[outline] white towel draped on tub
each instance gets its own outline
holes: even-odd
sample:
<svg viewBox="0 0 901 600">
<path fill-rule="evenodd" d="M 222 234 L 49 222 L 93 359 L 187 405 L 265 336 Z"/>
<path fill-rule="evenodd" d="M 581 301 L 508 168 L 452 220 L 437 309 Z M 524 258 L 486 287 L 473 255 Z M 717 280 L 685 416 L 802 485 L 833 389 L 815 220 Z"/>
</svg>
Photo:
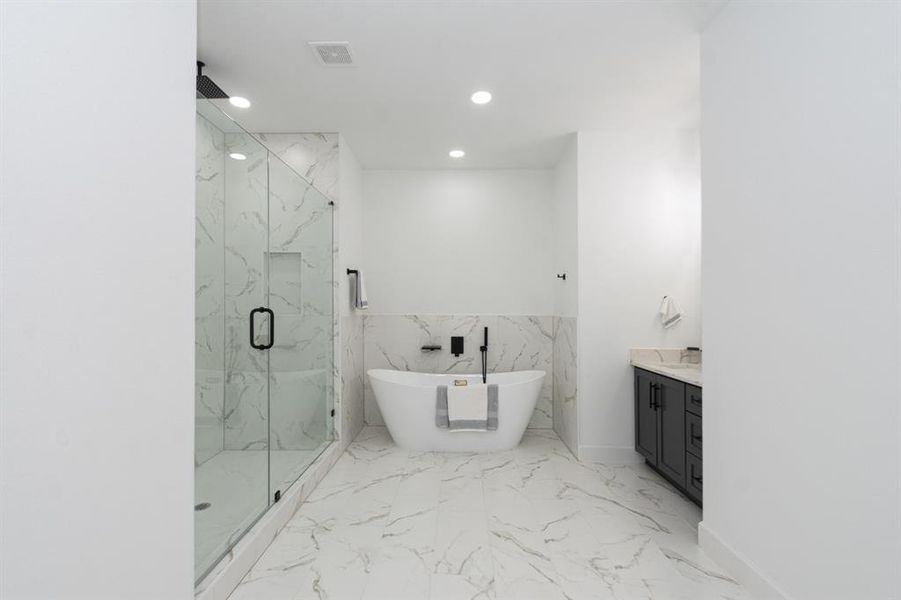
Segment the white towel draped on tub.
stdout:
<svg viewBox="0 0 901 600">
<path fill-rule="evenodd" d="M 498 426 L 498 386 L 494 384 L 472 384 L 465 386 L 438 386 L 437 391 L 436 418 L 436 426 L 453 432 L 466 431 L 496 431 Z M 467 389 L 471 393 L 458 393 Z"/>
</svg>

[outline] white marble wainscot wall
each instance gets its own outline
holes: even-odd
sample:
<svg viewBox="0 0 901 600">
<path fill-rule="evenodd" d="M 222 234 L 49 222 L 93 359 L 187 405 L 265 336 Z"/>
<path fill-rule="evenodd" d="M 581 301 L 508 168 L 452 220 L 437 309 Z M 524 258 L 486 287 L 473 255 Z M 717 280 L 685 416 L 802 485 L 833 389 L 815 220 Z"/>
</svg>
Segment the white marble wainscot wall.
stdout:
<svg viewBox="0 0 901 600">
<path fill-rule="evenodd" d="M 341 368 L 340 372 L 341 382 L 341 440 L 345 445 L 356 437 L 364 426 L 364 375 L 363 364 L 364 352 L 363 348 L 364 332 L 363 328 L 364 318 L 358 315 L 341 316 Z"/>
<path fill-rule="evenodd" d="M 554 364 L 553 401 L 553 422 L 554 430 L 574 455 L 578 457 L 577 384 L 577 319 L 573 317 L 554 317 L 553 360 Z"/>
<path fill-rule="evenodd" d="M 542 391 L 530 422 L 529 428 L 551 428 L 553 420 L 552 398 L 553 390 L 553 319 L 549 316 L 461 315 L 373 315 L 364 316 L 363 356 L 365 370 L 379 368 L 432 373 L 479 373 L 481 369 L 481 355 L 479 349 L 483 339 L 483 328 L 487 326 L 489 330 L 488 370 L 494 372 L 539 369 L 547 373 Z M 367 425 L 384 425 L 369 382 L 366 377 L 365 386 L 365 416 Z M 459 358 L 450 354 L 450 336 L 464 336 L 464 352 Z M 420 347 L 432 344 L 442 345 L 442 350 L 435 352 L 423 352 Z"/>
<path fill-rule="evenodd" d="M 197 114 L 196 127 L 197 163 L 196 167 L 195 274 L 195 465 L 200 465 L 223 449 L 224 392 L 223 366 L 225 341 L 223 293 L 224 279 L 224 230 L 225 148 L 224 133 Z"/>
</svg>

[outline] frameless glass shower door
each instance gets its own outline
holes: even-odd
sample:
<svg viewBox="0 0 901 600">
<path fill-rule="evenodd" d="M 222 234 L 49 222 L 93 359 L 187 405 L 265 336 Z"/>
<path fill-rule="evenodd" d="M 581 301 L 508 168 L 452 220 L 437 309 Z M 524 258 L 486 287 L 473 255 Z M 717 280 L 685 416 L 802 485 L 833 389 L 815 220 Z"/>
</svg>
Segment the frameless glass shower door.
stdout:
<svg viewBox="0 0 901 600">
<path fill-rule="evenodd" d="M 332 425 L 331 414 L 333 391 L 333 312 L 332 207 L 327 198 L 280 160 L 269 160 L 269 193 L 270 241 L 268 259 L 269 305 L 276 314 L 277 324 L 274 344 L 269 354 L 271 493 L 273 497 L 293 482 L 321 452 L 331 438 Z"/>
<path fill-rule="evenodd" d="M 195 577 L 200 580 L 317 457 L 333 437 L 331 415 L 333 400 L 333 323 L 332 206 L 324 196 L 208 100 L 198 99 L 197 134 L 196 257 L 196 294 Z"/>
</svg>

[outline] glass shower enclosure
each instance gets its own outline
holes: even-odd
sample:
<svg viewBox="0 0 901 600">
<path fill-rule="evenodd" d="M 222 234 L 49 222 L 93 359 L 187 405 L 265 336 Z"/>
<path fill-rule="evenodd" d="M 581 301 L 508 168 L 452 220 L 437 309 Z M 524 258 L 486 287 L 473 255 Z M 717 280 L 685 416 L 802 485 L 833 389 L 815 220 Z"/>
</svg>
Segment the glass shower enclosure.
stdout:
<svg viewBox="0 0 901 600">
<path fill-rule="evenodd" d="M 200 581 L 258 519 L 303 472 L 334 438 L 332 418 L 333 394 L 333 208 L 328 199 L 209 100 L 198 97 L 196 121 L 195 360 L 195 578 Z"/>
</svg>

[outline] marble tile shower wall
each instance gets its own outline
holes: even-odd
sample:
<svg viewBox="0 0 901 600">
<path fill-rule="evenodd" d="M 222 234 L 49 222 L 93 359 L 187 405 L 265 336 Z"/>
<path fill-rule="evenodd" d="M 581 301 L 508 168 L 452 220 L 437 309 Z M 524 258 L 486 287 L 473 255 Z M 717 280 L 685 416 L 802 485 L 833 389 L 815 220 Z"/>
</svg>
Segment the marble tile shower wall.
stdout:
<svg viewBox="0 0 901 600">
<path fill-rule="evenodd" d="M 478 348 L 482 345 L 483 327 L 489 327 L 488 371 L 505 371 L 539 369 L 547 373 L 539 400 L 530 421 L 530 428 L 551 428 L 553 424 L 553 409 L 552 405 L 554 376 L 553 339 L 554 318 L 548 316 L 465 315 L 372 315 L 364 316 L 363 348 L 365 369 L 383 368 L 434 373 L 477 373 L 481 371 L 481 356 Z M 373 425 L 384 425 L 367 378 L 364 391 L 366 424 Z M 465 353 L 458 358 L 449 353 L 450 336 L 463 336 Z M 438 352 L 422 352 L 421 347 L 428 344 L 441 344 L 443 349 Z"/>
<path fill-rule="evenodd" d="M 335 427 L 340 440 L 345 444 L 349 443 L 363 427 L 363 382 L 362 317 L 358 314 L 340 315 L 339 308 L 347 299 L 340 295 L 338 282 L 345 276 L 340 270 L 342 265 L 338 227 L 342 212 L 340 197 L 340 155 L 341 149 L 339 135 L 334 133 L 262 133 L 256 135 L 273 153 L 299 173 L 338 205 L 334 212 L 332 244 L 336 283 L 332 291 L 335 308 L 333 326 L 335 362 L 332 377 L 335 391 L 334 406 L 336 414 Z"/>
<path fill-rule="evenodd" d="M 225 227 L 225 336 L 226 340 L 224 438 L 224 449 L 229 450 L 267 449 L 268 433 L 267 355 L 251 348 L 246 331 L 249 312 L 254 308 L 265 305 L 265 255 L 268 236 L 268 171 L 266 150 L 242 134 L 225 134 L 227 152 L 239 151 L 248 157 L 243 161 L 232 161 L 226 170 L 227 216 Z M 261 319 L 258 325 L 262 330 L 263 324 Z"/>
<path fill-rule="evenodd" d="M 195 287 L 195 464 L 200 465 L 223 449 L 224 345 L 224 309 L 222 293 L 224 282 L 224 264 L 223 243 L 224 235 L 225 145 L 224 134 L 203 117 L 196 115 L 197 164 L 196 169 L 196 216 L 195 269 L 197 276 Z"/>
<path fill-rule="evenodd" d="M 262 133 L 256 135 L 267 148 L 314 185 L 317 189 L 337 203 L 339 199 L 339 135 L 334 133 Z"/>
<path fill-rule="evenodd" d="M 335 381 L 331 350 L 334 346 L 333 285 L 324 283 L 333 280 L 330 210 L 284 165 L 274 160 L 267 166 L 267 153 L 264 147 L 249 142 L 245 134 L 226 134 L 228 150 L 240 148 L 248 159 L 230 166 L 227 173 L 228 197 L 225 252 L 226 272 L 226 356 L 225 450 L 264 449 L 270 439 L 275 450 L 303 450 L 318 447 L 329 417 L 325 403 L 315 400 L 330 395 Z M 264 304 L 266 263 L 269 259 L 269 304 L 278 316 L 278 333 L 272 350 L 264 354 L 251 348 L 246 333 L 247 317 L 251 309 Z M 300 282 L 309 282 L 301 294 Z M 262 330 L 266 325 L 261 319 L 258 325 Z M 267 398 L 267 369 L 269 374 Z"/>
</svg>

